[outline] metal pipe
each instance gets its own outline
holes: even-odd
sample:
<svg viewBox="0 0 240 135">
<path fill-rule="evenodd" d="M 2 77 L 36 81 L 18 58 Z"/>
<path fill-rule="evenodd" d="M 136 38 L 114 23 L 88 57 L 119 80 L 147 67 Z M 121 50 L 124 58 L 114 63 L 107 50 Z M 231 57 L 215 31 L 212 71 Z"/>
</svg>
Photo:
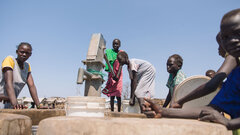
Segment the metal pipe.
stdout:
<svg viewBox="0 0 240 135">
<path fill-rule="evenodd" d="M 78 72 L 77 83 L 78 84 L 83 84 L 84 79 L 91 79 L 93 76 L 93 74 L 89 72 L 82 68 L 79 68 Z"/>
</svg>

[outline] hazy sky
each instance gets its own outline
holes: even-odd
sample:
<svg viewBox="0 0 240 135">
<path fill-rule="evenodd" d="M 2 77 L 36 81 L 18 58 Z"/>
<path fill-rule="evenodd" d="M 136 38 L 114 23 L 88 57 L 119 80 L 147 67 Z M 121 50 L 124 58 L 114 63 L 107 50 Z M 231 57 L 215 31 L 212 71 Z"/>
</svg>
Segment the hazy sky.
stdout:
<svg viewBox="0 0 240 135">
<path fill-rule="evenodd" d="M 102 33 L 107 43 L 107 48 L 112 48 L 112 40 L 115 38 L 120 38 L 122 45 L 120 49 L 124 50 L 128 53 L 130 58 L 135 58 L 147 60 L 154 65 L 157 71 L 156 78 L 156 98 L 165 98 L 168 92 L 166 84 L 169 75 L 166 70 L 166 62 L 169 56 L 176 53 L 181 55 L 184 58 L 183 69 L 187 76 L 198 75 L 204 75 L 207 69 L 212 69 L 217 70 L 223 60 L 218 54 L 217 48 L 218 48 L 215 38 L 219 30 L 220 20 L 225 13 L 233 9 L 239 8 L 240 0 L 149 0 L 147 1 L 139 0 L 43 0 L 39 1 L 35 0 L 0 0 L 0 58 L 1 62 L 8 55 L 16 56 L 15 51 L 18 44 L 23 41 L 31 43 L 33 47 L 33 53 L 28 62 L 31 64 L 33 77 L 37 88 L 39 97 L 46 97 L 57 96 L 64 97 L 77 95 L 79 90 L 82 96 L 84 87 L 76 84 L 78 68 L 81 67 L 85 68 L 81 61 L 86 59 L 87 52 L 92 33 Z M 26 96 L 30 96 L 26 85 L 19 97 Z M 130 81 L 124 66 L 124 84 Z"/>
</svg>

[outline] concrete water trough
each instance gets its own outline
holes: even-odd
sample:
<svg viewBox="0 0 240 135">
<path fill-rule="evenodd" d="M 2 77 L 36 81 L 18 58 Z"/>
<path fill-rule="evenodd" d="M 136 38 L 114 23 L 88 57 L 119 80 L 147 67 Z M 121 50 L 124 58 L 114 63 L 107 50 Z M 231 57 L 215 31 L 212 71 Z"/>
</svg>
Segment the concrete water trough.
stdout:
<svg viewBox="0 0 240 135">
<path fill-rule="evenodd" d="M 15 126 L 9 127 L 11 126 L 7 127 L 10 129 L 2 129 L 5 127 L 0 126 L 1 130 L 0 131 L 0 135 L 36 135 L 38 127 L 39 122 L 44 119 L 52 117 L 61 116 L 65 116 L 66 114 L 64 109 L 25 109 L 21 110 L 9 109 L 0 109 L 0 117 L 5 116 L 3 117 L 7 116 L 7 120 L 5 119 L 4 118 L 1 122 L 5 125 L 7 124 L 9 125 L 13 125 L 12 123 L 8 124 L 9 118 L 11 118 L 11 121 L 18 121 L 19 117 L 23 118 L 27 118 L 28 121 L 30 121 L 30 127 L 28 124 L 27 126 L 21 125 L 20 127 L 12 128 Z M 9 130 L 7 133 L 6 130 Z M 26 119 L 24 122 L 26 123 Z M 10 134 L 5 134 L 8 133 Z M 21 121 L 23 121 L 22 119 Z M 19 126 L 18 124 L 17 126 Z M 23 126 L 25 127 L 22 127 Z M 1 134 L 2 133 L 4 134 Z"/>
<path fill-rule="evenodd" d="M 21 110 L 7 109 L 0 109 L 0 114 L 3 113 L 17 114 L 22 115 L 28 116 L 32 121 L 32 125 L 38 125 L 41 120 L 51 117 L 61 116 L 65 116 L 66 114 L 64 109 L 25 109 Z"/>
<path fill-rule="evenodd" d="M 27 116 L 15 114 L 1 113 L 0 114 L 0 135 L 31 135 L 31 129 L 32 123 L 31 119 Z"/>
<path fill-rule="evenodd" d="M 0 115 L 1 119 L 0 123 L 1 130 L 0 135 L 5 135 L 1 133 L 2 131 L 12 133 L 10 134 L 23 135 L 34 134 L 41 135 L 119 135 L 146 135 L 144 134 L 153 135 L 173 135 L 177 134 L 182 135 L 230 135 L 233 133 L 227 130 L 225 126 L 218 124 L 185 119 L 168 119 L 164 118 L 160 119 L 148 119 L 144 114 L 117 112 L 105 112 L 103 117 L 69 116 L 65 116 L 65 110 L 61 109 L 42 109 L 38 110 L 36 109 L 22 110 L 0 109 Z M 9 121 L 17 123 L 15 124 L 16 128 L 15 127 L 10 130 L 1 125 L 8 125 Z M 18 124 L 20 122 L 26 125 Z M 21 121 L 17 120 L 21 118 Z"/>
<path fill-rule="evenodd" d="M 109 117 L 99 118 L 72 116 L 63 116 L 61 117 L 54 117 L 42 120 L 39 124 L 38 131 L 38 135 L 44 135 L 48 134 L 55 135 L 177 135 L 175 134 L 182 135 L 230 135 L 233 133 L 227 130 L 223 125 L 197 121 L 198 120 L 176 119 L 157 119 L 135 118 L 117 118 Z"/>
</svg>

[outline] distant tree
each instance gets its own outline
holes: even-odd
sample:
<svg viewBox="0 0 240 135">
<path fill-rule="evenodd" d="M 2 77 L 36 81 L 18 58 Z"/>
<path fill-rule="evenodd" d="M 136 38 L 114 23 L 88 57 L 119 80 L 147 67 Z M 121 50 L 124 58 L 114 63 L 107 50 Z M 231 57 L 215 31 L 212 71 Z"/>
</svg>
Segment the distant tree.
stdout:
<svg viewBox="0 0 240 135">
<path fill-rule="evenodd" d="M 130 91 L 130 85 L 129 84 L 131 83 L 127 82 L 124 82 L 123 86 L 122 97 L 124 100 L 129 99 Z"/>
</svg>

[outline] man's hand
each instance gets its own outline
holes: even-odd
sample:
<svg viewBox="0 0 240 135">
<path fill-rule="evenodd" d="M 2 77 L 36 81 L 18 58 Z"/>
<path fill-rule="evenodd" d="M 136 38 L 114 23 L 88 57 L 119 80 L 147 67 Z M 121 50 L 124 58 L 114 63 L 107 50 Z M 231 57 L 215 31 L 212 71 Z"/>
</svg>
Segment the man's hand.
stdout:
<svg viewBox="0 0 240 135">
<path fill-rule="evenodd" d="M 217 111 L 215 110 L 202 110 L 199 116 L 199 120 L 202 121 L 208 121 L 218 123 L 226 126 L 227 127 L 228 125 L 228 121 L 230 121 Z"/>
<path fill-rule="evenodd" d="M 135 104 L 135 98 L 130 98 L 129 103 L 130 106 L 134 106 Z"/>
<path fill-rule="evenodd" d="M 161 106 L 155 103 L 150 99 L 145 98 L 143 99 L 147 102 L 144 103 L 145 107 L 143 109 L 145 115 L 149 118 L 161 118 L 162 116 L 162 108 L 160 107 Z"/>
<path fill-rule="evenodd" d="M 119 79 L 120 78 L 118 78 L 115 76 L 114 75 L 113 80 L 117 82 Z"/>
<path fill-rule="evenodd" d="M 178 104 L 180 103 L 175 102 L 171 104 L 170 103 L 170 108 L 182 108 L 182 105 Z"/>
<path fill-rule="evenodd" d="M 17 105 L 13 105 L 13 109 L 27 109 L 27 107 L 21 104 L 15 104 Z"/>
<path fill-rule="evenodd" d="M 37 106 L 37 109 L 53 109 L 48 107 L 49 106 L 44 106 L 41 104 Z"/>
<path fill-rule="evenodd" d="M 0 94 L 0 103 L 2 100 L 5 104 L 5 102 L 10 102 L 10 101 L 9 97 L 5 96 L 4 94 Z"/>
</svg>

